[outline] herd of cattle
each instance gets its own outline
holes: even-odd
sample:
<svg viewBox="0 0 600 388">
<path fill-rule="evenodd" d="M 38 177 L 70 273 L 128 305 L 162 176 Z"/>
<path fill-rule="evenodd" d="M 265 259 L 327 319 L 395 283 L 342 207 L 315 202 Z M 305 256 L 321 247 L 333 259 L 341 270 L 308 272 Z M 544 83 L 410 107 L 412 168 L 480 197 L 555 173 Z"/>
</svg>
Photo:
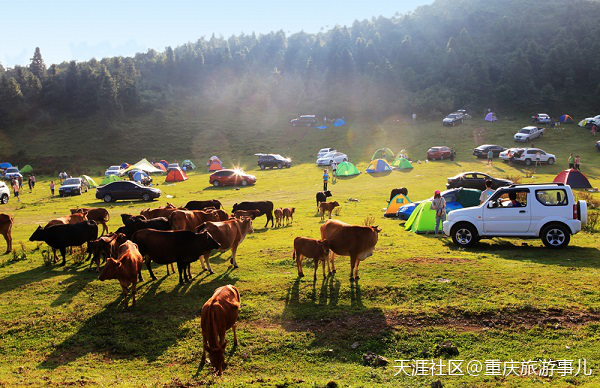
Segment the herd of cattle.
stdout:
<svg viewBox="0 0 600 388">
<path fill-rule="evenodd" d="M 238 268 L 236 257 L 237 249 L 248 234 L 253 233 L 252 220 L 265 214 L 267 219 L 265 229 L 271 221 L 271 226 L 293 223 L 294 208 L 274 208 L 272 201 L 243 202 L 234 204 L 231 215 L 227 214 L 219 200 L 204 201 L 191 201 L 181 208 L 171 205 L 141 211 L 139 215 L 121 214 L 123 225 L 111 234 L 106 223 L 110 220 L 109 212 L 102 208 L 83 208 L 71 209 L 71 214 L 51 220 L 44 227 L 39 226 L 31 236 L 29 241 L 42 241 L 52 248 L 54 263 L 58 261 L 56 250 L 60 251 L 62 258 L 61 266 L 66 264 L 66 248 L 87 244 L 87 252 L 91 267 L 96 264 L 96 272 L 100 272 L 101 261 L 106 262 L 99 276 L 99 280 L 117 279 L 121 285 L 126 307 L 129 292 L 132 299 L 132 306 L 136 304 L 137 283 L 142 280 L 142 268 L 144 263 L 152 280 L 156 279 L 150 263 L 164 264 L 174 272 L 173 263 L 177 264 L 180 283 L 192 281 L 191 264 L 199 259 L 203 269 L 213 274 L 209 261 L 212 251 L 232 251 L 230 262 L 234 268 Z M 339 203 L 326 201 L 331 192 L 318 192 L 317 204 L 323 220 L 325 211 L 329 213 L 329 220 L 320 226 L 321 239 L 298 237 L 294 239 L 292 257 L 296 263 L 299 277 L 303 276 L 302 259 L 312 259 L 314 263 L 314 277 L 316 280 L 318 264 L 322 264 L 324 278 L 326 263 L 329 273 L 335 273 L 335 255 L 351 256 L 350 281 L 358 281 L 358 266 L 361 261 L 372 255 L 381 229 L 376 226 L 353 225 L 331 219 L 331 212 Z M 235 343 L 235 324 L 240 304 L 239 290 L 232 286 L 225 286 L 216 290 L 212 298 L 203 306 L 201 322 L 204 344 L 203 363 L 207 352 L 214 368 L 221 374 L 224 357 L 226 331 L 233 327 Z M 0 232 L 7 241 L 7 253 L 12 249 L 11 231 L 14 221 L 9 215 L 0 214 Z M 103 228 L 99 238 L 99 224 Z"/>
</svg>

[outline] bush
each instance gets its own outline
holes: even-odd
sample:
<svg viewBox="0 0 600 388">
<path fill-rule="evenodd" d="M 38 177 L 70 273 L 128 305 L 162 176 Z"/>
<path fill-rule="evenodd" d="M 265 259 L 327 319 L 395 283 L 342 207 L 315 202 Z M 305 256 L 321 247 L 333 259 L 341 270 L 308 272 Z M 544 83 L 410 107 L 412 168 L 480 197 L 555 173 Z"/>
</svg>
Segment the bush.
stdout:
<svg viewBox="0 0 600 388">
<path fill-rule="evenodd" d="M 586 201 L 587 204 L 589 209 L 600 209 L 600 199 L 596 198 L 592 193 L 586 192 L 577 192 L 576 195 L 576 199 L 578 200 L 582 200 Z"/>
<path fill-rule="evenodd" d="M 506 180 L 507 179 L 511 181 L 515 184 L 520 184 L 522 181 L 522 177 L 520 176 L 506 176 Z"/>
<path fill-rule="evenodd" d="M 600 225 L 600 212 L 598 211 L 588 211 L 588 213 L 587 224 L 583 226 L 583 230 L 590 233 L 595 233 L 599 231 Z"/>
<path fill-rule="evenodd" d="M 375 217 L 372 215 L 368 215 L 363 221 L 363 226 L 370 226 L 374 225 L 375 221 Z"/>
</svg>

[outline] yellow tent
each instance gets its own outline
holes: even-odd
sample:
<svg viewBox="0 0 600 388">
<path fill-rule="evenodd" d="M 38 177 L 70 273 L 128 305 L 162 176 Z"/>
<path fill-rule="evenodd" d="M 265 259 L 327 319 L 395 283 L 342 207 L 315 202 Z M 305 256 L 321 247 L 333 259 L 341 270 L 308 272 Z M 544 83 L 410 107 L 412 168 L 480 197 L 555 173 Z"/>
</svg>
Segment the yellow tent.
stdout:
<svg viewBox="0 0 600 388">
<path fill-rule="evenodd" d="M 390 201 L 386 210 L 384 214 L 385 217 L 396 217 L 398 209 L 403 206 L 408 204 L 412 202 L 403 194 L 398 194 Z"/>
</svg>

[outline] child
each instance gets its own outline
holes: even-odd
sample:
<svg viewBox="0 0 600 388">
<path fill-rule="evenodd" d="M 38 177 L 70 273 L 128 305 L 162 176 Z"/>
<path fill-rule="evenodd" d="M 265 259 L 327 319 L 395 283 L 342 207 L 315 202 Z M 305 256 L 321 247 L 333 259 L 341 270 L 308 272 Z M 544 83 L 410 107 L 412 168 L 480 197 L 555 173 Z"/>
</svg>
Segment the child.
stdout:
<svg viewBox="0 0 600 388">
<path fill-rule="evenodd" d="M 54 196 L 55 194 L 55 185 L 53 181 L 51 181 L 50 184 L 51 195 Z"/>
</svg>

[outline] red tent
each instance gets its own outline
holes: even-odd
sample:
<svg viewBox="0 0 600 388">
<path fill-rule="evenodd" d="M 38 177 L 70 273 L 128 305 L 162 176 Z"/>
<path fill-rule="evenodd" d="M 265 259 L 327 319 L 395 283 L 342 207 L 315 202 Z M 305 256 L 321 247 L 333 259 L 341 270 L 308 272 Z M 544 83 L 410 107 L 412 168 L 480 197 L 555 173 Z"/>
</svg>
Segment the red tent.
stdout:
<svg viewBox="0 0 600 388">
<path fill-rule="evenodd" d="M 581 171 L 573 169 L 569 169 L 561 172 L 556 176 L 553 182 L 556 183 L 562 183 L 570 186 L 573 188 L 592 188 L 592 187 L 588 179 Z"/>
<path fill-rule="evenodd" d="M 178 182 L 187 180 L 188 178 L 184 172 L 179 168 L 173 168 L 169 170 L 165 181 L 168 182 Z"/>
<path fill-rule="evenodd" d="M 221 161 L 217 159 L 218 160 L 211 160 L 209 165 L 208 170 L 209 172 L 222 170 L 223 169 Z"/>
</svg>

